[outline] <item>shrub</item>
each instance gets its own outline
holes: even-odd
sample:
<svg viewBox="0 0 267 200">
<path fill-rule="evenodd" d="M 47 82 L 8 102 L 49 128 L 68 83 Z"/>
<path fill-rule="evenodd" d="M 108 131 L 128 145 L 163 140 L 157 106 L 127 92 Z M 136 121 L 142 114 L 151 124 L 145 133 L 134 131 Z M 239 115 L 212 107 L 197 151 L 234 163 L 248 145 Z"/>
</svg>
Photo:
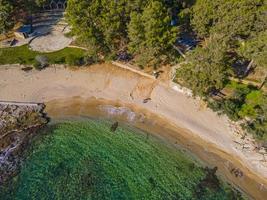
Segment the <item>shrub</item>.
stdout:
<svg viewBox="0 0 267 200">
<path fill-rule="evenodd" d="M 84 62 L 84 64 L 89 65 L 94 64 L 99 62 L 99 59 L 97 55 L 87 55 L 89 56 L 85 56 L 83 60 Z"/>
<path fill-rule="evenodd" d="M 65 61 L 67 65 L 74 66 L 80 66 L 84 64 L 84 57 L 77 56 L 73 54 L 69 54 L 68 56 L 67 54 Z"/>
<path fill-rule="evenodd" d="M 233 93 L 228 99 L 216 100 L 209 99 L 208 104 L 210 108 L 219 113 L 225 113 L 230 119 L 234 120 L 245 119 L 244 128 L 246 128 L 255 138 L 260 140 L 266 143 L 267 148 L 267 95 L 265 93 L 250 86 L 243 85 L 234 83 L 230 83 L 232 84 L 227 86 L 228 88 L 235 89 Z"/>
<path fill-rule="evenodd" d="M 37 55 L 35 58 L 35 60 L 34 67 L 39 70 L 43 69 L 49 65 L 49 60 L 47 56 L 41 55 Z"/>
<path fill-rule="evenodd" d="M 34 68 L 38 70 L 41 70 L 40 63 L 39 64 L 36 60 L 33 65 Z"/>
<path fill-rule="evenodd" d="M 259 119 L 259 118 L 255 120 L 247 123 L 246 125 L 245 123 L 245 127 L 248 131 L 248 132 L 253 134 L 255 138 L 260 140 L 264 142 L 265 142 L 266 146 L 265 146 L 267 149 L 267 120 L 265 119 Z"/>
</svg>

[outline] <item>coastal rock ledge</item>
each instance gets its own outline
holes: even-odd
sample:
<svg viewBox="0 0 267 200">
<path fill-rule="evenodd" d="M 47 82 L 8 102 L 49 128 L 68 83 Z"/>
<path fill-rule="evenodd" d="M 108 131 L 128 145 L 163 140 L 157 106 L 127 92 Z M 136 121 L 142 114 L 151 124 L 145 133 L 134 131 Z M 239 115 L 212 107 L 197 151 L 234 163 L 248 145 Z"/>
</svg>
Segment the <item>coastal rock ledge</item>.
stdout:
<svg viewBox="0 0 267 200">
<path fill-rule="evenodd" d="M 7 181 L 17 173 L 21 162 L 21 156 L 25 148 L 31 139 L 40 128 L 47 124 L 49 120 L 44 112 L 45 105 L 38 103 L 26 103 L 10 102 L 6 102 L 0 101 L 0 185 Z"/>
</svg>

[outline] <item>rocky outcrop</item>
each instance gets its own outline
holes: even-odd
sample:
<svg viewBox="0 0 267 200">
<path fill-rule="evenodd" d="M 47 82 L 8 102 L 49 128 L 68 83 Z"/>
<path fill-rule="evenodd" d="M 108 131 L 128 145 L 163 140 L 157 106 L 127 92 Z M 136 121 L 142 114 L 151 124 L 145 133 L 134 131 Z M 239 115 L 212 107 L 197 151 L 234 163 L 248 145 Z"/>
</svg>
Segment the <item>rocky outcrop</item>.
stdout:
<svg viewBox="0 0 267 200">
<path fill-rule="evenodd" d="M 35 134 L 38 129 L 44 126 L 48 122 L 48 118 L 46 116 L 44 112 L 45 104 L 26 103 L 6 102 L 0 102 L 0 184 L 4 183 L 11 177 L 15 175 L 20 165 L 21 159 L 21 155 L 29 141 Z"/>
</svg>

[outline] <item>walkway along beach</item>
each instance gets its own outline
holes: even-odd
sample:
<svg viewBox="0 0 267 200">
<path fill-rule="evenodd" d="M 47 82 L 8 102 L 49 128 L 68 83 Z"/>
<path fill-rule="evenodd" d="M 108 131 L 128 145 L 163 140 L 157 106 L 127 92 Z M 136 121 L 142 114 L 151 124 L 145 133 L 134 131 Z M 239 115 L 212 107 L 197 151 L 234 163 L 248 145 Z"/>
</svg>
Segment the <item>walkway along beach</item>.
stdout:
<svg viewBox="0 0 267 200">
<path fill-rule="evenodd" d="M 252 140 L 243 141 L 246 148 L 239 144 L 241 136 L 235 132 L 229 120 L 224 116 L 219 116 L 206 107 L 204 109 L 200 101 L 192 98 L 155 79 L 127 69 L 108 64 L 102 64 L 80 69 L 67 69 L 63 67 L 51 67 L 41 71 L 24 72 L 16 66 L 1 67 L 0 72 L 1 78 L 0 83 L 1 89 L 0 96 L 0 100 L 28 102 L 45 102 L 47 105 L 47 112 L 53 118 L 77 115 L 103 115 L 108 114 L 108 110 L 105 106 L 109 105 L 116 109 L 120 107 L 126 108 L 135 113 L 142 114 L 145 120 L 134 124 L 138 127 L 159 135 L 169 140 L 174 144 L 180 144 L 211 166 L 218 166 L 218 173 L 229 182 L 233 183 L 250 196 L 256 199 L 264 199 L 267 195 L 267 163 L 263 161 L 263 155 L 253 151 L 254 145 Z M 143 99 L 152 99 L 145 103 Z"/>
</svg>

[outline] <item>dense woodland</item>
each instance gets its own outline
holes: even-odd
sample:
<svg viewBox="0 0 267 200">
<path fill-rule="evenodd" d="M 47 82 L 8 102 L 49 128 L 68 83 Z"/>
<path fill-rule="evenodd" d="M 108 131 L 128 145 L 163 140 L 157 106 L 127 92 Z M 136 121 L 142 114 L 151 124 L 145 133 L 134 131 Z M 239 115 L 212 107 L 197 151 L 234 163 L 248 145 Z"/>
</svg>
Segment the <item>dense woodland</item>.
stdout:
<svg viewBox="0 0 267 200">
<path fill-rule="evenodd" d="M 91 51 L 90 53 L 98 57 L 101 55 L 109 59 L 115 59 L 120 56 L 125 57 L 132 57 L 139 66 L 154 65 L 170 62 L 177 59 L 175 51 L 172 46 L 175 42 L 179 33 L 179 26 L 171 26 L 172 18 L 177 18 L 178 10 L 182 5 L 179 1 L 162 1 L 140 0 L 131 1 L 121 0 L 114 1 L 106 0 L 81 1 L 75 0 L 70 0 L 68 3 L 67 16 L 72 27 L 73 33 L 78 36 L 82 44 L 87 44 Z"/>
<path fill-rule="evenodd" d="M 11 30 L 18 21 L 23 21 L 30 17 L 33 13 L 38 11 L 46 1 L 47 0 L 0 0 L 0 34 L 4 34 Z"/>
<path fill-rule="evenodd" d="M 155 67 L 163 65 L 173 66 L 179 64 L 175 81 L 192 89 L 195 95 L 199 95 L 206 99 L 212 108 L 225 113 L 232 119 L 245 121 L 244 126 L 259 139 L 267 141 L 267 96 L 263 90 L 267 75 L 267 0 L 131 0 L 68 0 L 68 6 L 66 12 L 66 17 L 72 28 L 72 34 L 77 37 L 77 43 L 88 48 L 87 56 L 94 61 L 116 59 L 130 60 L 141 67 Z M 18 1 L 0 0 L 0 33 L 6 33 L 11 29 L 18 18 L 19 9 L 31 13 L 42 6 L 45 0 L 22 0 Z M 181 56 L 177 49 L 176 43 L 182 35 L 191 35 L 199 44 L 185 53 L 185 57 Z M 262 77 L 258 80 L 259 86 L 246 85 L 231 81 L 232 79 L 241 80 L 257 70 L 262 71 Z M 232 92 L 221 98 L 216 98 L 226 88 L 230 88 Z"/>
</svg>

